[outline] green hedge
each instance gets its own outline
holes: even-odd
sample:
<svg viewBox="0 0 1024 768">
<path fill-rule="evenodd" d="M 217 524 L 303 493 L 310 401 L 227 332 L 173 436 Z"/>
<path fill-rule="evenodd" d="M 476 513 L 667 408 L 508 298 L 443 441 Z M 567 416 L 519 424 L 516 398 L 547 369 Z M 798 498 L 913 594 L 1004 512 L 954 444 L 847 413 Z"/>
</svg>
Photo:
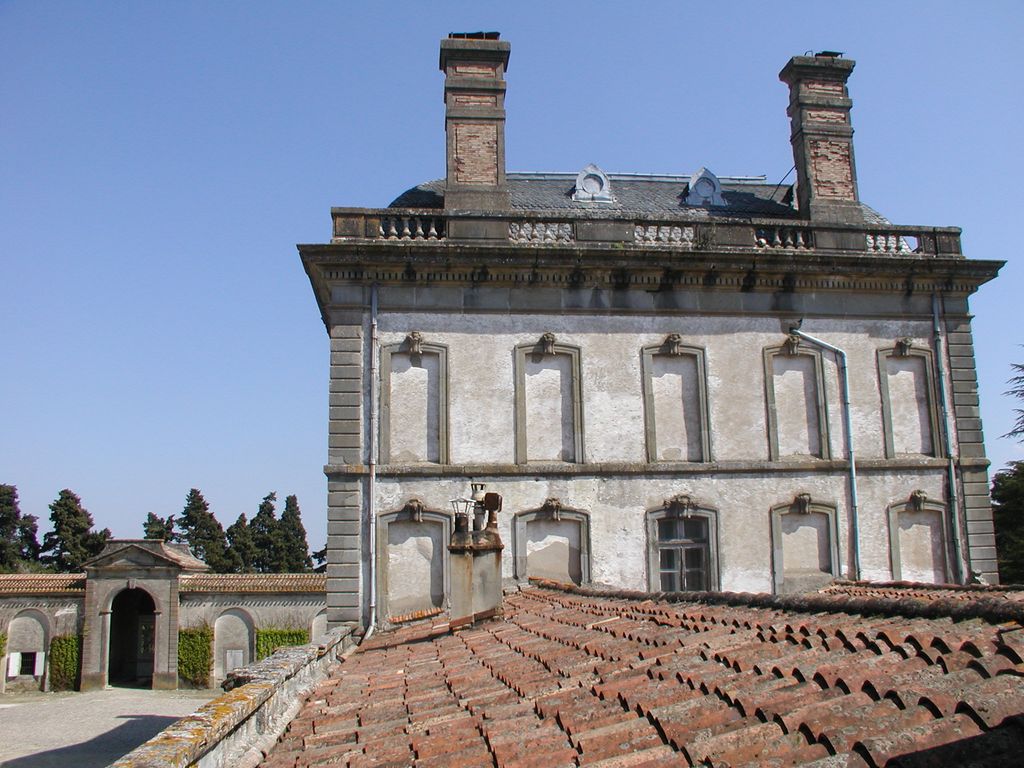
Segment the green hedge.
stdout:
<svg viewBox="0 0 1024 768">
<path fill-rule="evenodd" d="M 178 673 L 180 678 L 198 687 L 208 688 L 213 665 L 213 630 L 208 624 L 200 626 L 180 629 L 178 635 Z"/>
<path fill-rule="evenodd" d="M 5 632 L 0 632 L 0 657 L 4 656 L 6 649 L 7 636 Z M 6 674 L 6 670 L 1 670 L 0 674 Z"/>
<path fill-rule="evenodd" d="M 63 635 L 52 638 L 50 645 L 50 670 L 49 674 L 51 690 L 58 691 L 75 690 L 79 689 L 82 648 L 83 639 L 81 635 Z"/>
<path fill-rule="evenodd" d="M 268 628 L 256 630 L 256 656 L 257 660 L 267 657 L 280 647 L 304 645 L 309 643 L 309 633 L 307 629 L 293 628 Z"/>
</svg>

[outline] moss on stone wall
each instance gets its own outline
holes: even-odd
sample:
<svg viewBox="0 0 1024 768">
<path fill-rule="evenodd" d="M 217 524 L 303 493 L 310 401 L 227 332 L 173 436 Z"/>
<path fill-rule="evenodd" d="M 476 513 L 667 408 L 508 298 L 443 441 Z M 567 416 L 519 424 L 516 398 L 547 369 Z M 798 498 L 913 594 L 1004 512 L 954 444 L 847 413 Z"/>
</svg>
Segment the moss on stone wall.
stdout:
<svg viewBox="0 0 1024 768">
<path fill-rule="evenodd" d="M 198 687 L 208 687 L 213 665 L 213 629 L 208 625 L 204 625 L 179 629 L 178 637 L 178 674 L 180 678 Z"/>
<path fill-rule="evenodd" d="M 51 690 L 56 691 L 77 690 L 79 686 L 81 666 L 82 646 L 83 639 L 81 635 L 60 635 L 54 637 L 50 642 L 49 677 Z"/>
<path fill-rule="evenodd" d="M 4 656 L 6 650 L 7 636 L 5 632 L 0 632 L 0 657 Z M 0 671 L 0 673 L 5 673 L 5 671 Z"/>
<path fill-rule="evenodd" d="M 307 644 L 309 640 L 309 633 L 307 629 L 297 628 L 266 628 L 256 630 L 256 656 L 257 660 L 263 659 L 271 654 L 278 648 L 285 646 L 294 646 Z"/>
</svg>

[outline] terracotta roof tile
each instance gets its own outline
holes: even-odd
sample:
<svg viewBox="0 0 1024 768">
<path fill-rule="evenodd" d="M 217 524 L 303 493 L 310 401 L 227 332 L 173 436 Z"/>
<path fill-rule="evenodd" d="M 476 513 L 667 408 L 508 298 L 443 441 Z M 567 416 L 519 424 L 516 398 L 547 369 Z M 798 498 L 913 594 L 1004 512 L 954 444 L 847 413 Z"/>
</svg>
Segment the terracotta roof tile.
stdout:
<svg viewBox="0 0 1024 768">
<path fill-rule="evenodd" d="M 63 594 L 67 593 L 84 594 L 85 588 L 85 574 L 0 574 L 0 595 L 55 594 Z"/>
<path fill-rule="evenodd" d="M 286 574 L 188 574 L 180 576 L 180 591 L 200 593 L 326 593 L 326 575 L 317 573 Z"/>
<path fill-rule="evenodd" d="M 504 617 L 450 634 L 446 624 L 424 622 L 373 636 L 316 690 L 263 766 L 307 766 L 335 761 L 348 765 L 489 766 L 596 765 L 613 768 L 691 764 L 834 767 L 884 764 L 888 759 L 914 765 L 1013 763 L 1024 747 L 1024 672 L 1019 622 L 990 623 L 971 600 L 956 600 L 958 620 L 926 613 L 951 601 L 912 602 L 873 595 L 866 604 L 833 595 L 790 600 L 758 596 L 702 595 L 687 603 L 681 595 L 662 601 L 628 593 L 532 588 L 506 598 Z M 978 748 L 999 760 L 979 763 Z M 849 612 L 850 605 L 868 605 L 868 614 Z"/>
</svg>

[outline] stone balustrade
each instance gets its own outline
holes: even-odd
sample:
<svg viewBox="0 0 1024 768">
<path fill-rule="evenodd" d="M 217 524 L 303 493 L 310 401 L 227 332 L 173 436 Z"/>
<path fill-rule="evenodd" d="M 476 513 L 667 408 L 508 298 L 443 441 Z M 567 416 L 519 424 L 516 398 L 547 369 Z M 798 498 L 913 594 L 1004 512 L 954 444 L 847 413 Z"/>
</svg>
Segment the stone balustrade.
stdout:
<svg viewBox="0 0 1024 768">
<path fill-rule="evenodd" d="M 549 215 L 524 213 L 447 213 L 439 209 L 381 209 L 333 208 L 333 243 L 357 240 L 420 244 L 470 240 L 491 244 L 543 245 L 560 246 L 615 244 L 646 248 L 676 248 L 694 251 L 753 251 L 858 252 L 888 256 L 961 257 L 959 228 L 928 228 L 887 225 L 883 229 L 874 224 L 862 226 L 766 219 L 695 222 L 650 219 L 634 220 L 553 218 Z"/>
</svg>

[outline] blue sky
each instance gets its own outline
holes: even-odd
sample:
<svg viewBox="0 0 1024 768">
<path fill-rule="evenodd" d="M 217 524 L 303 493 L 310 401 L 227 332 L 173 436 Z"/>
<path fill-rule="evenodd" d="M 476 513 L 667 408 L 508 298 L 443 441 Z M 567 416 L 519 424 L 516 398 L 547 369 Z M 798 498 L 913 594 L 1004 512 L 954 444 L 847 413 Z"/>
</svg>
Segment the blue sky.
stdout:
<svg viewBox="0 0 1024 768">
<path fill-rule="evenodd" d="M 0 481 L 18 485 L 23 509 L 48 521 L 48 505 L 65 486 L 77 491 L 98 522 L 120 536 L 139 536 L 146 513 L 177 514 L 190 487 L 200 487 L 225 526 L 243 512 L 251 517 L 266 492 L 297 493 L 313 547 L 325 537 L 327 338 L 294 245 L 327 240 L 331 205 L 382 206 L 413 184 L 444 175 L 442 76 L 437 69 L 438 41 L 450 31 L 497 30 L 513 45 L 508 77 L 507 169 L 574 171 L 593 161 L 609 172 L 690 173 L 703 165 L 721 175 L 784 176 L 791 166 L 785 87 L 776 76 L 790 56 L 812 50 L 839 49 L 858 62 L 850 84 L 861 197 L 896 223 L 962 227 L 968 257 L 1008 260 L 1001 277 L 972 298 L 987 448 L 994 468 L 1024 457 L 1022 445 L 999 437 L 1011 427 L 1014 402 L 1003 396 L 1012 361 L 1024 361 L 1018 219 L 1012 211 L 1024 173 L 1020 143 L 1024 104 L 1015 54 L 1024 35 L 1024 6 L 1017 2 L 614 3 L 0 2 L 0 423 Z"/>
</svg>

